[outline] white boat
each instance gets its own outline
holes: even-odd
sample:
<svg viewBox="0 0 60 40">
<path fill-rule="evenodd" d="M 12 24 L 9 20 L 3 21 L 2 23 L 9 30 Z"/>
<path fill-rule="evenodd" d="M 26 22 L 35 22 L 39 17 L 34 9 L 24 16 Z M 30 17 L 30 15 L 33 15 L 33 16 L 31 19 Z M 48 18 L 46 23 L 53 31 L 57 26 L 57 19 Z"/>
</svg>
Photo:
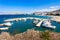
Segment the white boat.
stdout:
<svg viewBox="0 0 60 40">
<path fill-rule="evenodd" d="M 2 24 L 5 26 L 12 26 L 13 23 L 7 22 Z"/>
<path fill-rule="evenodd" d="M 48 20 L 47 20 L 43 22 L 42 26 L 49 28 L 55 29 L 56 27 L 57 26 L 52 26 L 50 21 Z"/>
<path fill-rule="evenodd" d="M 4 20 L 4 22 L 10 22 L 15 20 L 13 19 L 6 19 L 8 20 Z"/>
<path fill-rule="evenodd" d="M 5 28 L 0 28 L 0 30 L 8 30 L 9 27 L 3 27 Z"/>
<path fill-rule="evenodd" d="M 38 22 L 38 20 L 34 19 L 33 23 L 37 24 Z"/>
</svg>

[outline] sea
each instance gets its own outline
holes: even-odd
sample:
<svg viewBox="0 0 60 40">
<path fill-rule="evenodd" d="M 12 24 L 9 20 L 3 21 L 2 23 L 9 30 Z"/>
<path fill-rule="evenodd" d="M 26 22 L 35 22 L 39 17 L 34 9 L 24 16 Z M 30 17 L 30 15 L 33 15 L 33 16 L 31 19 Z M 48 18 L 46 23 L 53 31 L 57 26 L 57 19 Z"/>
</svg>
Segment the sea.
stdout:
<svg viewBox="0 0 60 40">
<path fill-rule="evenodd" d="M 22 20 L 16 21 L 11 22 L 13 23 L 12 27 L 11 25 L 8 30 L 0 30 L 0 32 L 4 32 L 15 33 L 21 33 L 26 31 L 30 29 L 38 30 L 41 31 L 50 30 L 54 32 L 60 32 L 60 23 L 53 21 L 51 21 L 51 24 L 54 26 L 56 26 L 56 29 L 44 28 L 41 24 L 41 27 L 36 27 L 35 23 L 34 25 L 33 22 L 34 20 L 27 19 L 26 21 Z M 41 14 L 41 16 L 29 14 L 19 14 L 15 15 L 0 15 L 0 24 L 4 23 L 4 21 L 3 20 L 15 18 L 19 18 L 32 17 L 45 19 L 49 19 L 53 17 L 49 16 L 42 16 Z M 5 26 L 0 26 L 0 28 L 3 27 L 7 27 Z"/>
</svg>

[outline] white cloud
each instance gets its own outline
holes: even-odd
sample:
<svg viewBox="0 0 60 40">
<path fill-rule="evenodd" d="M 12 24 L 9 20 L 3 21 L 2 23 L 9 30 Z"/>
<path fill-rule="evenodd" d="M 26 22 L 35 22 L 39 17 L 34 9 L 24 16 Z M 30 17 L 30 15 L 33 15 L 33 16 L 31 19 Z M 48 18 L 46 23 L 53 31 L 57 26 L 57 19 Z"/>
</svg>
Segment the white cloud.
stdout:
<svg viewBox="0 0 60 40">
<path fill-rule="evenodd" d="M 54 8 L 58 9 L 60 6 L 52 6 L 49 8 Z"/>
<path fill-rule="evenodd" d="M 36 10 L 39 11 L 44 12 L 48 12 L 60 9 L 60 6 L 50 6 L 52 7 L 42 9 L 40 10 Z"/>
</svg>

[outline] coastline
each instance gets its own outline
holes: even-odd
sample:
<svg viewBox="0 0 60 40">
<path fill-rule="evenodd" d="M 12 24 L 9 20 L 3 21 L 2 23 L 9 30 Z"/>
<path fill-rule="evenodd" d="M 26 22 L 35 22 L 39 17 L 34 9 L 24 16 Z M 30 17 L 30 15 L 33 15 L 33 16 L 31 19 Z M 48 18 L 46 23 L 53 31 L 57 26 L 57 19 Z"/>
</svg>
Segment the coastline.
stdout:
<svg viewBox="0 0 60 40">
<path fill-rule="evenodd" d="M 45 15 L 47 16 L 51 16 L 52 17 L 51 20 L 55 21 L 60 23 L 60 16 L 56 16 L 50 15 Z"/>
<path fill-rule="evenodd" d="M 54 21 L 59 22 L 60 22 L 60 16 L 53 16 Z"/>
<path fill-rule="evenodd" d="M 55 16 L 51 15 L 42 15 L 45 16 L 53 17 L 52 18 L 51 20 L 55 21 L 60 23 L 60 16 Z M 37 16 L 43 16 L 39 15 Z"/>
</svg>

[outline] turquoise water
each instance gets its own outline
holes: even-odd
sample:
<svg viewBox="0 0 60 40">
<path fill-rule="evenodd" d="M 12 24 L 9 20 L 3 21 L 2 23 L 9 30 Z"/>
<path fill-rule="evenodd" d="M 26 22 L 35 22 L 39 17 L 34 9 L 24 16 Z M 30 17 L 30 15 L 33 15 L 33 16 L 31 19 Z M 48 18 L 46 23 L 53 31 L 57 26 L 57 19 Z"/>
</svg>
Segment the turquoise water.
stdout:
<svg viewBox="0 0 60 40">
<path fill-rule="evenodd" d="M 42 30 L 40 31 L 49 30 L 57 32 L 60 32 L 59 28 L 60 30 L 60 23 L 54 22 L 55 21 L 50 22 L 52 23 L 52 25 L 56 26 L 56 29 L 55 30 L 46 28 L 43 28 L 41 24 L 41 27 L 36 27 L 34 23 L 33 25 L 33 22 L 34 20 L 27 19 L 26 21 L 22 20 L 16 21 L 11 22 L 14 24 L 7 30 L 3 30 L 11 33 L 18 32 L 16 33 L 20 33 L 23 32 L 29 29 Z M 5 23 L 2 21 L 8 19 L 13 18 L 17 18 L 30 17 L 41 18 L 46 19 L 50 19 L 52 17 L 46 16 L 42 16 L 30 15 L 1 15 L 0 18 L 0 23 Z"/>
</svg>

